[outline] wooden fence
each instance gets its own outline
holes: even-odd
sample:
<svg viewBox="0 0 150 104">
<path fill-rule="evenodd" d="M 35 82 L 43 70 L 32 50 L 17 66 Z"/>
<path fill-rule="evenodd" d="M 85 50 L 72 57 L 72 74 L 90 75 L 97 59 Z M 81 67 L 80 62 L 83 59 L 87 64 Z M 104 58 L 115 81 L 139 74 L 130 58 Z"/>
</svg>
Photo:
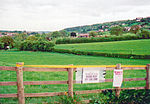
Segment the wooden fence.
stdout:
<svg viewBox="0 0 150 104">
<path fill-rule="evenodd" d="M 32 66 L 33 67 L 23 67 L 23 63 L 18 63 L 17 62 L 16 67 L 14 67 L 0 66 L 0 70 L 5 70 L 16 71 L 17 75 L 17 82 L 0 82 L 0 86 L 6 86 L 13 85 L 17 85 L 18 94 L 0 94 L 0 98 L 18 97 L 18 100 L 19 104 L 25 104 L 25 97 L 37 97 L 50 96 L 65 95 L 65 92 L 60 92 L 42 93 L 24 93 L 24 85 L 40 85 L 57 84 L 68 84 L 68 95 L 73 97 L 73 85 L 73 84 L 77 82 L 73 80 L 73 72 L 77 70 L 75 69 L 78 67 L 106 67 L 106 70 L 114 70 L 114 68 L 118 69 L 120 68 L 124 69 L 122 70 L 146 70 L 146 78 L 124 78 L 123 81 L 137 81 L 146 80 L 146 86 L 144 87 L 140 87 L 122 88 L 102 89 L 94 90 L 76 91 L 74 93 L 77 94 L 85 94 L 94 93 L 98 93 L 105 90 L 115 90 L 116 92 L 116 96 L 119 96 L 119 94 L 121 90 L 130 89 L 150 89 L 150 64 L 144 65 L 122 65 L 122 67 L 121 66 L 121 64 L 113 65 L 96 65 L 94 66 L 90 65 L 84 66 L 80 65 L 76 66 L 71 65 L 67 66 L 41 66 L 44 67 L 49 67 L 47 68 L 38 68 L 38 66 L 36 66 L 36 68 Z M 23 81 L 23 71 L 37 71 L 46 72 L 63 71 L 67 71 L 68 73 L 68 80 L 66 81 Z M 112 79 L 105 79 L 105 82 L 111 82 L 114 80 Z M 41 67 L 40 65 L 39 67 Z"/>
</svg>

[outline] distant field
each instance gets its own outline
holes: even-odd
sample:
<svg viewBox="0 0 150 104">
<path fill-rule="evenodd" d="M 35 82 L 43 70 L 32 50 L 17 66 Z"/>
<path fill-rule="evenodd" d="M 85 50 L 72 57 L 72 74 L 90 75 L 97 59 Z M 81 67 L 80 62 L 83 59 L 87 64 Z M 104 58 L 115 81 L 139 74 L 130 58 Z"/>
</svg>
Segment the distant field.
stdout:
<svg viewBox="0 0 150 104">
<path fill-rule="evenodd" d="M 150 39 L 146 39 L 144 40 L 136 40 L 122 41 L 108 42 L 104 42 L 88 43 L 72 44 L 68 44 L 56 45 L 55 48 L 62 49 L 70 49 L 74 50 L 87 51 L 99 52 L 112 53 L 121 53 L 132 54 L 130 53 L 135 54 L 141 54 L 150 55 Z"/>
<path fill-rule="evenodd" d="M 126 59 L 118 58 L 104 57 L 88 56 L 84 56 L 68 54 L 53 53 L 47 52 L 42 52 L 18 51 L 0 51 L 0 66 L 15 66 L 15 63 L 18 62 L 23 62 L 27 65 L 66 65 L 70 64 L 79 65 L 113 65 L 119 63 L 120 63 L 124 65 L 145 65 L 149 63 L 150 63 L 150 60 L 144 59 Z"/>
</svg>

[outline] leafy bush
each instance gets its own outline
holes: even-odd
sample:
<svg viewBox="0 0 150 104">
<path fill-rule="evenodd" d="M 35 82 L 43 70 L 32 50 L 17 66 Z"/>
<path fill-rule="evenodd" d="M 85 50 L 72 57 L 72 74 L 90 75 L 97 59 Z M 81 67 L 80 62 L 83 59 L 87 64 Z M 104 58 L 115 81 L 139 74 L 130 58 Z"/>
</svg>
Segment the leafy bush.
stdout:
<svg viewBox="0 0 150 104">
<path fill-rule="evenodd" d="M 105 90 L 107 91 L 102 91 L 102 93 L 98 94 L 99 95 L 93 97 L 90 103 L 93 104 L 93 103 L 96 104 L 94 103 L 99 104 L 149 104 L 150 100 L 149 101 L 150 97 L 150 90 L 127 90 L 121 91 L 120 96 L 118 97 L 115 96 L 115 92 L 111 90 Z"/>
<path fill-rule="evenodd" d="M 35 36 L 28 36 L 26 40 L 35 41 L 39 39 Z"/>
<path fill-rule="evenodd" d="M 141 59 L 150 59 L 150 55 L 142 55 L 128 54 L 114 53 L 110 53 L 96 52 L 79 51 L 75 50 L 63 49 L 53 49 L 54 52 L 62 53 L 66 53 L 78 55 L 84 55 L 99 56 L 110 57 L 125 58 Z"/>
<path fill-rule="evenodd" d="M 150 39 L 150 32 L 146 30 L 142 30 L 140 34 L 139 35 L 144 39 Z"/>
<path fill-rule="evenodd" d="M 73 98 L 67 95 L 62 96 L 60 99 L 59 103 L 62 104 L 82 104 L 81 98 L 78 96 L 74 94 Z"/>
<path fill-rule="evenodd" d="M 116 36 L 122 35 L 123 31 L 123 27 L 117 26 L 113 26 L 115 27 L 112 27 L 110 31 L 111 35 L 118 35 Z"/>
<path fill-rule="evenodd" d="M 0 43 L 0 49 L 4 49 L 4 44 L 2 43 Z"/>
<path fill-rule="evenodd" d="M 7 49 L 7 46 L 13 47 L 14 45 L 14 41 L 12 37 L 10 36 L 4 36 L 0 38 L 0 42 L 3 43 L 3 48 L 6 49 Z"/>
<path fill-rule="evenodd" d="M 18 48 L 19 48 L 19 50 L 33 51 L 51 51 L 53 48 L 55 44 L 53 42 L 45 41 L 31 41 L 27 40 L 22 42 L 21 43 Z"/>
</svg>

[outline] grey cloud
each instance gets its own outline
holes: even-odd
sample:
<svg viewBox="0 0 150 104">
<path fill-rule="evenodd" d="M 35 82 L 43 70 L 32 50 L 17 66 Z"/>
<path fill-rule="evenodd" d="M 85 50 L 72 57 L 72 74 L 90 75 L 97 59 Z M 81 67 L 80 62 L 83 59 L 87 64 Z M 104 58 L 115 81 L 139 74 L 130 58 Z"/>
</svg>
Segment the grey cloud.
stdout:
<svg viewBox="0 0 150 104">
<path fill-rule="evenodd" d="M 5 24 L 4 27 L 0 26 L 0 28 L 4 28 L 6 27 L 11 28 L 20 29 L 24 27 L 25 29 L 38 30 L 56 30 L 61 29 L 67 27 L 80 25 L 93 24 L 97 23 L 110 21 L 124 19 L 134 18 L 137 16 L 147 16 L 150 12 L 148 8 L 149 8 L 150 0 L 0 0 L 0 19 L 0 24 Z M 11 14 L 11 17 L 7 16 Z M 12 26 L 14 27 L 9 27 Z"/>
</svg>

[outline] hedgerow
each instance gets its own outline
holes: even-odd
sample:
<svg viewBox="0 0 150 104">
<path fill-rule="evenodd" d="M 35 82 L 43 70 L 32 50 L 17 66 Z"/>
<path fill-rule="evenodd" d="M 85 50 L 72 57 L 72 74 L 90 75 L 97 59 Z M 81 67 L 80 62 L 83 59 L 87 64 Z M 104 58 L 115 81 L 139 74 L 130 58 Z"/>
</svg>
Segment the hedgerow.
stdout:
<svg viewBox="0 0 150 104">
<path fill-rule="evenodd" d="M 74 50 L 64 49 L 53 49 L 53 52 L 64 53 L 66 53 L 78 55 L 84 55 L 99 56 L 110 57 L 125 58 L 140 59 L 150 59 L 150 55 L 143 55 L 129 54 L 115 53 L 109 53 L 97 52 L 83 51 Z"/>
<path fill-rule="evenodd" d="M 112 36 L 98 37 L 94 37 L 88 38 L 84 37 L 80 38 L 60 38 L 56 40 L 56 44 L 66 44 L 79 43 L 83 43 L 98 42 L 102 42 L 115 41 L 130 40 L 145 39 L 149 39 L 149 37 L 143 37 L 140 35 L 125 35 L 121 36 Z"/>
</svg>

